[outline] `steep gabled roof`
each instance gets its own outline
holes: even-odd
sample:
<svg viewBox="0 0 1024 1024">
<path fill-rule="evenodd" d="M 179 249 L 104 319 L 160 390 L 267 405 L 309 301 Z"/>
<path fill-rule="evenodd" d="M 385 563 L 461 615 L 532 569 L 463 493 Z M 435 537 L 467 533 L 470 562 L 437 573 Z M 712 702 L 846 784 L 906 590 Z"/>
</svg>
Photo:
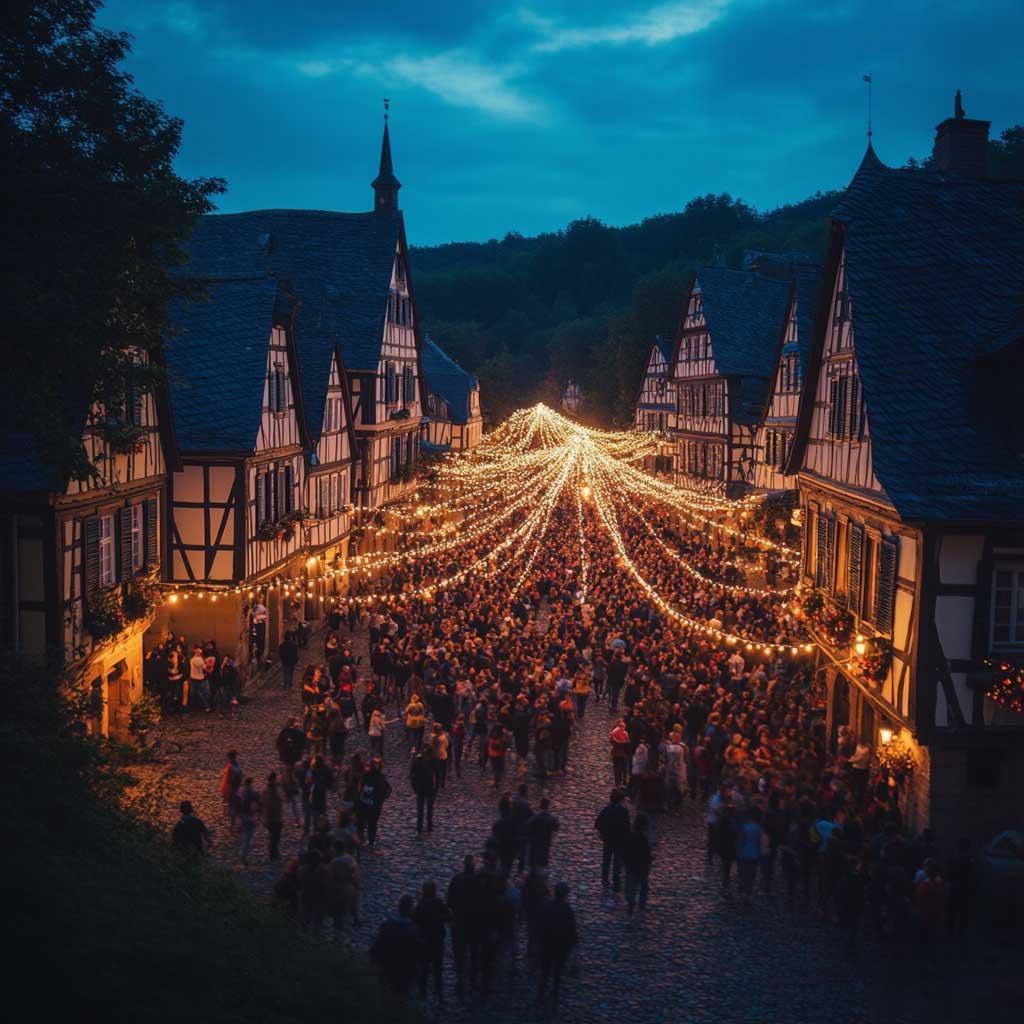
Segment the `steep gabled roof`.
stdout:
<svg viewBox="0 0 1024 1024">
<path fill-rule="evenodd" d="M 738 392 L 729 394 L 733 418 L 742 422 L 756 422 L 762 413 L 770 386 L 772 370 L 777 351 L 779 333 L 788 304 L 790 282 L 752 272 L 716 267 L 698 269 L 695 277 L 701 291 L 702 305 L 716 368 L 722 375 L 740 378 Z"/>
<path fill-rule="evenodd" d="M 803 264 L 794 268 L 793 284 L 795 291 L 797 329 L 796 350 L 798 354 L 801 378 L 805 377 L 821 285 L 822 268 L 817 265 Z"/>
<path fill-rule="evenodd" d="M 396 250 L 404 240 L 401 214 L 345 213 L 309 210 L 266 210 L 247 213 L 203 216 L 188 246 L 193 260 L 187 270 L 195 276 L 209 278 L 269 272 L 278 277 L 301 303 L 295 318 L 296 343 L 302 368 L 302 394 L 308 429 L 314 443 L 320 434 L 335 337 L 339 344 L 346 369 L 376 372 L 380 360 L 391 278 Z"/>
<path fill-rule="evenodd" d="M 658 334 L 655 339 L 655 345 L 669 369 L 670 375 L 672 370 L 672 358 L 674 346 L 672 340 L 666 336 Z"/>
<path fill-rule="evenodd" d="M 1002 385 L 983 372 L 983 357 L 1005 343 L 1007 325 L 1020 322 L 1024 276 L 1024 182 L 980 180 L 920 171 L 896 170 L 879 165 L 861 169 L 833 213 L 832 265 L 843 250 L 852 311 L 853 341 L 872 440 L 872 458 L 876 475 L 901 517 L 909 519 L 1020 520 L 1024 517 L 1024 465 L 995 411 L 1021 393 L 1019 381 L 1005 381 L 1005 396 L 991 390 Z M 827 310 L 816 321 L 815 348 L 823 344 Z M 801 431 L 809 416 L 801 409 Z"/>
<path fill-rule="evenodd" d="M 470 400 L 470 392 L 479 388 L 477 378 L 463 369 L 445 353 L 429 335 L 425 335 L 423 343 L 422 366 L 428 389 L 440 395 L 447 404 L 452 422 L 465 424 L 469 418 Z"/>
<path fill-rule="evenodd" d="M 208 300 L 173 303 L 170 314 L 173 332 L 166 342 L 168 373 L 179 447 L 184 451 L 252 451 L 255 447 L 260 425 L 270 337 L 275 318 L 275 304 L 280 302 L 278 281 L 265 275 L 251 277 L 227 278 L 207 282 Z"/>
</svg>

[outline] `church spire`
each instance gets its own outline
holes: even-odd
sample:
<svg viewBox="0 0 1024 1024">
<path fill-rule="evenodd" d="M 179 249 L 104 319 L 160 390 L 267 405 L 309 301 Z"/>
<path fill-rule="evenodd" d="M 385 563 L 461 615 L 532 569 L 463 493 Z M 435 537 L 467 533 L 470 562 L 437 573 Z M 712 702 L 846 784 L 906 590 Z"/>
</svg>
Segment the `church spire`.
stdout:
<svg viewBox="0 0 1024 1024">
<path fill-rule="evenodd" d="M 381 214 L 391 214 L 398 210 L 398 194 L 401 184 L 395 176 L 393 170 L 389 131 L 389 100 L 385 98 L 384 103 L 384 128 L 378 176 L 371 182 L 375 193 L 375 212 Z"/>
</svg>

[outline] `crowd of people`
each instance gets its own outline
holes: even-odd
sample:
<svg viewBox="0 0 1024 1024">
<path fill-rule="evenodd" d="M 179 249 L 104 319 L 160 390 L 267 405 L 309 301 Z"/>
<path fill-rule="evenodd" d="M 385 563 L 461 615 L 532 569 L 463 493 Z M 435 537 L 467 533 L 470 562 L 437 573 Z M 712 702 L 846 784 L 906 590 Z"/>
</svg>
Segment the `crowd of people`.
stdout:
<svg viewBox="0 0 1024 1024">
<path fill-rule="evenodd" d="M 645 912 L 652 869 L 671 875 L 673 851 L 657 845 L 664 819 L 698 800 L 706 809 L 707 853 L 723 897 L 749 906 L 776 888 L 842 926 L 852 951 L 867 922 L 879 939 L 918 939 L 927 956 L 947 915 L 959 935 L 966 929 L 970 858 L 966 849 L 941 872 L 933 839 L 904 834 L 895 780 L 871 770 L 870 752 L 847 730 L 826 736 L 822 694 L 808 659 L 799 653 L 800 625 L 777 592 L 747 588 L 739 541 L 712 537 L 652 508 L 620 514 L 619 527 L 636 571 L 668 604 L 654 600 L 612 547 L 601 542 L 597 512 L 562 497 L 537 542 L 540 550 L 519 587 L 520 560 L 487 560 L 498 538 L 485 535 L 444 556 L 421 556 L 414 536 L 398 540 L 409 548 L 377 581 L 376 596 L 328 621 L 322 655 L 301 672 L 300 708 L 275 737 L 276 769 L 258 786 L 229 751 L 220 783 L 226 818 L 247 863 L 262 821 L 270 860 L 280 858 L 281 831 L 289 814 L 303 838 L 301 854 L 287 863 L 275 887 L 275 902 L 317 934 L 330 922 L 346 945 L 361 919 L 365 868 L 394 786 L 407 784 L 415 796 L 415 829 L 426 837 L 433 831 L 437 795 L 469 769 L 485 772 L 497 798 L 495 822 L 444 889 L 431 880 L 403 896 L 369 948 L 387 986 L 403 994 L 432 988 L 441 1002 L 448 939 L 459 997 L 470 987 L 486 995 L 518 978 L 517 932 L 524 927 L 528 962 L 537 966 L 537 996 L 557 995 L 581 945 L 563 865 L 551 866 L 560 822 L 549 804 L 552 781 L 569 769 L 581 725 L 607 731 L 608 775 L 592 780 L 596 792 L 611 794 L 592 826 L 602 849 L 602 883 L 612 894 L 623 888 L 627 914 Z M 201 847 L 206 840 L 192 811 L 182 808 L 181 845 Z M 278 653 L 288 689 L 300 660 L 291 636 Z M 352 633 L 367 629 L 369 665 L 353 654 Z M 186 677 L 177 642 L 169 641 L 162 656 Z M 684 555 L 686 562 L 665 558 L 665 542 Z M 177 679 L 168 684 L 172 701 L 183 692 Z M 730 645 L 708 628 L 741 638 Z M 578 528 L 592 541 L 582 555 Z M 434 580 L 456 580 L 425 593 Z"/>
</svg>

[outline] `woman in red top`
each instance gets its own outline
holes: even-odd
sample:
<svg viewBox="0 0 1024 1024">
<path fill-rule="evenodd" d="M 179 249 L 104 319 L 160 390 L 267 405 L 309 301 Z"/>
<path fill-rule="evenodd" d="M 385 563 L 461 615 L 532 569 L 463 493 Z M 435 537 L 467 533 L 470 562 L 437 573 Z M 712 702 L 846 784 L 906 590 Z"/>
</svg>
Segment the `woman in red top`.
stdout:
<svg viewBox="0 0 1024 1024">
<path fill-rule="evenodd" d="M 631 749 L 631 740 L 624 720 L 620 719 L 610 736 L 612 762 L 613 766 L 614 780 L 616 786 L 625 786 L 628 781 L 628 768 Z"/>
</svg>

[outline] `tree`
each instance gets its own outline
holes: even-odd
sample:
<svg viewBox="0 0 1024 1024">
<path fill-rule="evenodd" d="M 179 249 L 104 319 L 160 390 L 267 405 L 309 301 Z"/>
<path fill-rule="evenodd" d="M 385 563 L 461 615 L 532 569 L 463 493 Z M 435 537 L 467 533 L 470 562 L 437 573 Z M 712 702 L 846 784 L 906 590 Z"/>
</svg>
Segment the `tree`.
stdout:
<svg viewBox="0 0 1024 1024">
<path fill-rule="evenodd" d="M 0 265 L 6 289 L 4 327 L 9 379 L 18 381 L 16 400 L 0 404 L 0 430 L 5 438 L 23 437 L 57 479 L 86 478 L 94 474 L 79 440 L 99 381 L 103 385 L 106 413 L 113 427 L 128 418 L 132 392 L 158 386 L 168 304 L 173 298 L 199 295 L 198 283 L 177 270 L 187 261 L 182 243 L 225 184 L 218 178 L 186 180 L 175 174 L 172 165 L 181 141 L 182 121 L 166 115 L 160 104 L 141 95 L 120 65 L 130 51 L 130 36 L 95 27 L 98 0 L 10 0 L 0 18 L 0 180 L 7 231 Z M 140 370 L 138 353 L 149 355 L 150 369 Z"/>
</svg>

